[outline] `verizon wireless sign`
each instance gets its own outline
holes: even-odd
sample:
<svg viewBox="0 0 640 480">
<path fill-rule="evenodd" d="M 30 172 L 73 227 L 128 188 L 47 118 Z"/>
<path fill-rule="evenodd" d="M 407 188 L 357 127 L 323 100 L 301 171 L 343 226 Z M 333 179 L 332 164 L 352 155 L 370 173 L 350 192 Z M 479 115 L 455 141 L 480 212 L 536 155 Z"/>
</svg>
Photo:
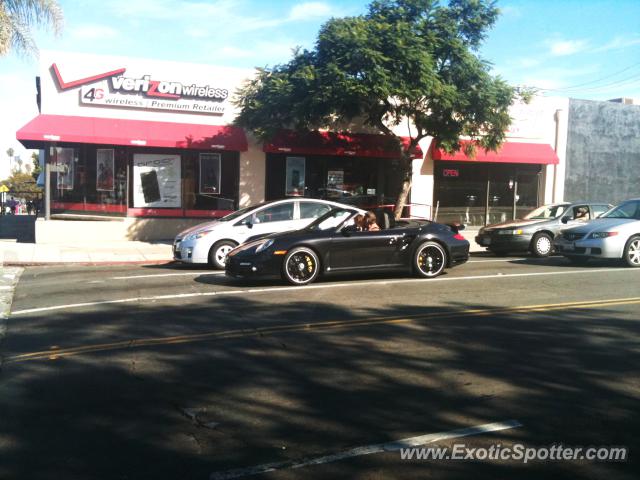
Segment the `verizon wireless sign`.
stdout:
<svg viewBox="0 0 640 480">
<path fill-rule="evenodd" d="M 225 105 L 217 102 L 205 101 L 200 101 L 188 98 L 184 99 L 180 97 L 176 98 L 150 95 L 134 95 L 121 93 L 98 87 L 86 86 L 81 89 L 80 96 L 80 103 L 85 104 L 125 108 L 134 108 L 156 110 L 165 110 L 195 113 L 224 114 L 225 110 Z"/>
<path fill-rule="evenodd" d="M 230 93 L 228 89 L 207 84 L 160 80 L 149 74 L 138 76 L 126 76 L 126 68 L 121 68 L 91 75 L 77 79 L 64 78 L 57 64 L 53 63 L 50 69 L 57 84 L 58 89 L 62 91 L 79 87 L 80 104 L 86 106 L 100 106 L 120 108 L 129 108 L 149 110 L 161 110 L 187 113 L 221 115 L 225 113 L 226 103 Z"/>
</svg>

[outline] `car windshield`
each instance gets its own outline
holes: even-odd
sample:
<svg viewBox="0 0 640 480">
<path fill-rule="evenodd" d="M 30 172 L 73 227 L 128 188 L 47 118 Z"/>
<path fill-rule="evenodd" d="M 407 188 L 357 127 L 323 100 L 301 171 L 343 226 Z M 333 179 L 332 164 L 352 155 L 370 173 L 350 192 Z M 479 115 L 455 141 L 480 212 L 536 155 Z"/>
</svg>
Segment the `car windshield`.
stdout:
<svg viewBox="0 0 640 480">
<path fill-rule="evenodd" d="M 307 230 L 314 231 L 322 231 L 336 228 L 342 224 L 343 222 L 356 213 L 354 210 L 342 209 L 337 208 L 330 211 L 316 220 L 306 227 Z"/>
<path fill-rule="evenodd" d="M 640 220 L 640 201 L 633 201 L 631 202 L 627 202 L 615 207 L 601 216 L 600 218 L 618 218 L 633 219 Z"/>
<path fill-rule="evenodd" d="M 558 205 L 547 205 L 539 207 L 535 209 L 529 213 L 523 218 L 527 219 L 549 219 L 558 217 L 564 213 L 568 206 L 567 204 L 562 204 Z"/>
<path fill-rule="evenodd" d="M 252 206 L 246 207 L 242 209 L 238 210 L 218 219 L 218 220 L 223 222 L 230 221 L 234 220 L 245 214 L 249 212 L 257 209 L 267 204 L 265 202 Z"/>
</svg>

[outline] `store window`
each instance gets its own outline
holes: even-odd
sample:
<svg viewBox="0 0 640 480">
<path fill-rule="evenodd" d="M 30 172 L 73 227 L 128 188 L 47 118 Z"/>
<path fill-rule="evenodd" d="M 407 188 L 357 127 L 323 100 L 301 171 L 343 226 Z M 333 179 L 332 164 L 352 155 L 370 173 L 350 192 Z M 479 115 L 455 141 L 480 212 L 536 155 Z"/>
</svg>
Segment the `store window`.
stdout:
<svg viewBox="0 0 640 480">
<path fill-rule="evenodd" d="M 183 208 L 191 215 L 197 215 L 199 210 L 206 211 L 206 215 L 216 211 L 229 211 L 238 209 L 239 193 L 239 154 L 235 152 L 216 153 L 212 152 L 182 152 L 182 174 Z"/>
<path fill-rule="evenodd" d="M 304 196 L 305 188 L 305 167 L 306 159 L 303 157 L 286 157 L 286 167 L 285 190 L 285 195 L 290 196 Z"/>
<path fill-rule="evenodd" d="M 199 155 L 199 175 L 200 179 L 199 182 L 200 186 L 199 190 L 199 194 L 211 194 L 215 195 L 220 194 L 221 155 L 218 153 L 203 153 Z"/>
<path fill-rule="evenodd" d="M 394 203 L 401 185 L 402 175 L 398 160 L 391 159 L 329 156 L 306 156 L 304 160 L 304 171 L 299 171 L 298 179 L 304 177 L 303 187 L 299 182 L 297 193 L 309 198 L 328 199 L 365 208 L 374 208 L 379 205 Z M 266 169 L 266 200 L 284 199 L 291 192 L 290 187 L 294 178 L 295 165 L 300 165 L 288 159 L 304 157 L 288 157 L 276 154 L 268 154 Z"/>
<path fill-rule="evenodd" d="M 113 148 L 98 148 L 90 145 L 76 147 L 50 147 L 48 161 L 51 165 L 51 208 L 53 214 L 66 213 L 77 213 L 97 215 L 109 215 L 124 216 L 126 212 L 126 186 L 127 182 L 126 173 L 126 156 L 123 150 L 117 150 Z"/>
<path fill-rule="evenodd" d="M 520 218 L 539 205 L 539 197 L 541 177 L 541 169 L 539 165 L 485 163 L 477 164 L 466 162 L 436 161 L 434 186 L 437 222 L 456 222 L 474 226 L 503 222 L 515 218 Z"/>
</svg>

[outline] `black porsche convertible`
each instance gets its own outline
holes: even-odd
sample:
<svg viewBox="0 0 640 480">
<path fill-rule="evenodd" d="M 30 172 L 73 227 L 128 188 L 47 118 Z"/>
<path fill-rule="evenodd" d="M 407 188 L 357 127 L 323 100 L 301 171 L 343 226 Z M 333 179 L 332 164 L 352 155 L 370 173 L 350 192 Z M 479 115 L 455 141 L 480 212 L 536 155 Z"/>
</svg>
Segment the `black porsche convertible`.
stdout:
<svg viewBox="0 0 640 480">
<path fill-rule="evenodd" d="M 246 243 L 229 252 L 226 259 L 226 274 L 233 277 L 268 277 L 282 278 L 295 286 L 312 283 L 318 276 L 342 273 L 385 271 L 396 270 L 410 272 L 425 278 L 436 277 L 446 268 L 466 262 L 469 255 L 469 243 L 458 232 L 458 227 L 436 223 L 425 220 L 400 220 L 395 222 L 392 216 L 385 212 L 379 216 L 380 231 L 358 231 L 353 218 L 360 212 L 355 209 L 337 208 L 330 211 L 303 229 L 289 232 L 269 235 Z"/>
</svg>

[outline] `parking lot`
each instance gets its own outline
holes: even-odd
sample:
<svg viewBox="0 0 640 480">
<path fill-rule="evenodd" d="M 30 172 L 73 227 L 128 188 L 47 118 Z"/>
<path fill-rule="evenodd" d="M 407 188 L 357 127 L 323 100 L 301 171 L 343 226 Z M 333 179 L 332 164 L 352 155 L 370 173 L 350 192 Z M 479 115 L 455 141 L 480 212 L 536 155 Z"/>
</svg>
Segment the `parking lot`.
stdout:
<svg viewBox="0 0 640 480">
<path fill-rule="evenodd" d="M 173 266 L 89 267 L 30 267 L 21 272 L 1 349 L 3 364 L 0 378 L 0 447 L 5 454 L 0 467 L 0 478 L 140 479 L 153 478 L 458 478 L 467 475 L 472 462 L 474 477 L 634 478 L 637 466 L 640 343 L 638 271 L 613 262 L 593 262 L 579 268 L 558 257 L 544 258 L 478 256 L 431 281 L 401 276 L 341 277 L 298 288 L 275 282 L 240 283 L 214 271 Z M 628 462 L 585 461 L 532 462 L 476 460 L 402 460 L 394 442 L 442 432 L 453 435 L 429 437 L 430 445 L 453 446 L 457 441 L 474 448 L 515 445 L 626 446 L 631 453 Z M 489 433 L 478 427 L 499 423 L 500 429 Z"/>
</svg>

